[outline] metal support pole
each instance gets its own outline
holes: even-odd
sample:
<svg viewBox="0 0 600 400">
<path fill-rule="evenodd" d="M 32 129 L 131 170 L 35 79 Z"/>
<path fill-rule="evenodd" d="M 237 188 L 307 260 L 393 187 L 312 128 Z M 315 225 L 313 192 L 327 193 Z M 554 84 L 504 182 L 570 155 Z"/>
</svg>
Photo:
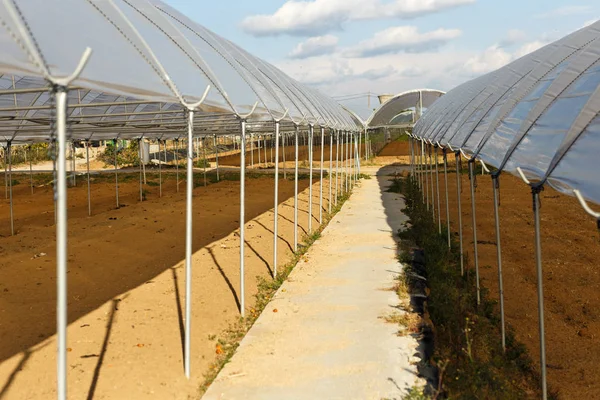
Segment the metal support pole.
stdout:
<svg viewBox="0 0 600 400">
<path fill-rule="evenodd" d="M 332 211 L 332 175 L 333 153 L 333 133 L 330 129 L 329 135 L 330 143 L 330 153 L 329 174 L 329 193 L 328 212 L 331 213 Z"/>
<path fill-rule="evenodd" d="M 219 151 L 217 139 L 217 138 L 215 134 L 214 139 L 216 155 L 216 179 L 218 183 L 220 181 L 219 170 Z"/>
<path fill-rule="evenodd" d="M 431 187 L 431 206 L 433 218 L 434 223 L 436 218 L 435 201 L 434 184 L 433 169 L 434 171 L 433 162 L 433 155 L 432 146 L 430 145 L 428 150 L 429 164 L 430 181 Z"/>
<path fill-rule="evenodd" d="M 282 140 L 283 160 L 283 177 L 285 181 L 287 179 L 286 160 L 286 153 L 285 149 L 286 143 L 286 134 L 284 133 L 281 138 Z"/>
<path fill-rule="evenodd" d="M 157 142 L 158 144 L 158 152 L 159 172 L 159 198 L 162 198 L 162 163 L 160 159 L 161 149 L 161 141 L 160 138 Z M 165 163 L 166 161 L 166 156 L 165 158 Z M 166 146 L 165 144 L 165 148 L 166 150 Z"/>
<path fill-rule="evenodd" d="M 254 134 L 250 134 L 250 141 L 251 159 L 251 166 L 253 169 L 254 165 Z"/>
<path fill-rule="evenodd" d="M 298 173 L 299 145 L 299 128 L 296 124 L 295 129 L 295 169 L 294 192 L 294 252 L 298 252 Z"/>
<path fill-rule="evenodd" d="M 461 179 L 460 156 L 460 152 L 455 152 L 456 164 L 457 190 L 458 217 L 459 233 L 459 244 L 460 261 L 461 275 L 464 276 L 464 268 L 463 245 L 463 237 L 462 216 L 461 193 Z"/>
<path fill-rule="evenodd" d="M 241 120 L 241 145 L 242 151 L 240 154 L 241 158 L 240 173 L 240 313 L 243 318 L 245 315 L 245 271 L 244 273 L 245 261 L 244 257 L 245 249 L 245 168 L 246 130 L 246 120 Z"/>
<path fill-rule="evenodd" d="M 72 161 L 71 159 L 72 167 L 72 173 L 73 171 L 72 178 L 72 186 L 75 187 L 76 187 L 76 155 L 74 142 L 71 142 L 72 156 Z"/>
<path fill-rule="evenodd" d="M 504 306 L 503 278 L 502 269 L 502 260 L 501 241 L 500 230 L 499 207 L 499 198 L 498 194 L 499 186 L 499 176 L 495 175 L 492 175 L 492 180 L 494 204 L 495 226 L 497 253 L 498 279 L 499 291 L 499 299 L 501 322 L 501 332 L 502 348 L 504 352 L 506 348 L 505 321 Z"/>
<path fill-rule="evenodd" d="M 204 187 L 208 186 L 207 185 L 207 171 L 206 167 L 207 163 L 206 152 L 206 138 L 205 135 L 202 139 L 203 151 L 203 169 L 204 183 Z"/>
<path fill-rule="evenodd" d="M 279 144 L 280 122 L 276 121 L 275 126 L 275 179 L 274 202 L 274 248 L 273 252 L 274 256 L 273 271 L 273 277 L 276 278 L 277 276 L 278 250 L 278 201 L 279 179 Z"/>
<path fill-rule="evenodd" d="M 440 193 L 439 176 L 438 155 L 438 148 L 439 147 L 435 146 L 435 169 L 436 183 L 437 205 L 438 213 L 437 211 L 438 220 L 438 224 L 439 234 L 441 235 L 442 231 L 441 212 Z"/>
<path fill-rule="evenodd" d="M 175 153 L 176 171 L 176 191 L 179 192 L 179 162 L 178 158 L 179 154 L 179 141 L 177 138 L 175 141 L 176 149 Z"/>
<path fill-rule="evenodd" d="M 33 180 L 32 163 L 31 144 L 28 148 L 29 153 L 29 159 L 30 185 L 31 195 L 34 195 Z"/>
<path fill-rule="evenodd" d="M 339 179 L 339 154 L 340 142 L 339 144 L 340 135 L 339 131 L 336 131 L 336 172 L 335 193 L 335 204 L 337 207 L 338 201 L 338 197 L 339 197 L 338 193 Z"/>
<path fill-rule="evenodd" d="M 117 158 L 118 144 L 117 139 L 114 139 L 113 144 L 114 142 L 114 153 L 115 173 L 115 179 L 116 197 L 117 209 L 121 208 L 120 207 L 119 197 L 118 178 L 118 165 Z"/>
<path fill-rule="evenodd" d="M 319 217 L 319 224 L 321 225 L 323 221 L 323 177 L 324 171 L 323 173 L 324 153 L 324 136 L 325 128 L 321 126 L 321 150 L 320 173 L 320 182 Z"/>
<path fill-rule="evenodd" d="M 140 159 L 140 165 L 139 190 L 140 200 L 142 203 L 143 199 L 143 184 L 142 180 L 143 162 L 143 143 L 142 139 L 138 139 L 138 144 Z"/>
<path fill-rule="evenodd" d="M 547 376 L 545 340 L 544 311 L 543 277 L 541 243 L 540 220 L 540 203 L 539 194 L 543 187 L 532 187 L 533 206 L 535 226 L 535 242 L 536 262 L 537 278 L 538 300 L 540 347 L 540 361 L 542 385 L 542 392 L 543 400 L 547 400 Z"/>
<path fill-rule="evenodd" d="M 424 171 L 426 198 L 426 205 L 428 211 L 429 209 L 429 197 L 430 199 L 429 192 L 429 163 L 427 158 L 428 150 L 426 144 L 423 144 L 423 155 L 424 167 Z"/>
<path fill-rule="evenodd" d="M 185 375 L 189 380 L 191 375 L 191 316 L 192 296 L 191 292 L 192 288 L 192 257 L 193 245 L 192 241 L 193 205 L 193 174 L 194 152 L 193 150 L 194 110 L 188 110 L 188 119 L 187 123 L 188 127 L 187 138 L 188 143 L 187 150 L 186 181 L 186 229 L 185 233 L 186 237 L 185 254 L 185 332 L 184 345 L 185 349 L 184 353 L 185 357 L 184 363 Z"/>
<path fill-rule="evenodd" d="M 260 147 L 261 143 L 261 137 L 259 134 L 257 142 L 257 147 L 258 163 L 260 166 L 261 162 L 261 151 Z M 266 161 L 267 161 L 265 157 L 265 168 L 267 164 Z"/>
<path fill-rule="evenodd" d="M 88 207 L 88 215 L 91 216 L 91 197 L 90 178 L 90 174 L 89 153 L 89 147 L 90 143 L 88 140 L 86 143 L 86 159 L 87 179 L 87 187 Z"/>
<path fill-rule="evenodd" d="M 308 212 L 308 234 L 312 233 L 312 206 L 313 184 L 313 144 L 314 126 L 310 124 L 309 131 L 309 137 L 308 141 L 309 147 L 309 191 Z"/>
<path fill-rule="evenodd" d="M 266 135 L 263 135 L 264 149 L 264 162 L 266 168 L 268 166 L 267 151 L 267 140 Z"/>
<path fill-rule="evenodd" d="M 347 193 L 350 190 L 349 185 L 349 174 L 348 170 L 349 164 L 348 165 L 349 151 L 348 145 L 349 143 L 349 132 L 345 131 L 345 141 L 344 145 L 345 157 L 344 163 L 345 185 L 345 189 Z"/>
<path fill-rule="evenodd" d="M 474 172 L 474 159 L 470 159 L 468 163 L 469 167 L 469 174 L 471 194 L 472 221 L 473 236 L 474 250 L 474 258 L 476 278 L 477 305 L 480 305 L 480 281 L 479 274 L 478 251 L 477 237 L 476 216 L 475 189 L 476 186 Z"/>
<path fill-rule="evenodd" d="M 67 89 L 63 87 L 55 87 L 54 93 L 56 108 L 56 123 L 58 148 L 57 167 L 57 178 L 55 192 L 55 201 L 57 205 L 56 238 L 57 266 L 57 379 L 57 391 L 58 399 L 65 400 L 67 395 L 67 383 L 66 379 L 67 373 L 67 170 L 66 155 L 67 143 L 66 134 L 67 112 Z"/>
<path fill-rule="evenodd" d="M 448 185 L 447 162 L 447 149 L 443 148 L 444 170 L 445 188 L 446 216 L 447 234 L 448 246 L 451 250 L 451 236 L 450 217 L 449 196 L 448 189 Z"/>
<path fill-rule="evenodd" d="M 13 200 L 12 177 L 12 145 L 11 141 L 8 141 L 7 144 L 8 168 L 8 183 L 9 189 L 10 211 L 10 215 L 11 235 L 14 236 L 14 221 Z"/>
</svg>

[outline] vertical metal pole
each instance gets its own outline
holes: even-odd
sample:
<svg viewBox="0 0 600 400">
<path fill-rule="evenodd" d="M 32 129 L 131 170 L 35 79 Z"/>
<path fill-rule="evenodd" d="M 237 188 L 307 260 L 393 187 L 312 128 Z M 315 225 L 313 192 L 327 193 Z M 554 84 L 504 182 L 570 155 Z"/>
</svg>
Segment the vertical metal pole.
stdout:
<svg viewBox="0 0 600 400">
<path fill-rule="evenodd" d="M 193 198 L 193 174 L 194 152 L 193 150 L 194 110 L 188 110 L 188 133 L 187 138 L 188 144 L 186 172 L 186 229 L 185 233 L 186 237 L 185 256 L 185 336 L 184 340 L 185 354 L 184 366 L 186 378 L 190 379 L 191 373 L 191 316 L 192 296 L 191 292 L 192 288 L 192 226 L 193 220 L 192 216 Z"/>
<path fill-rule="evenodd" d="M 89 146 L 90 142 L 88 140 L 86 143 L 86 159 L 87 179 L 87 187 L 88 207 L 88 215 L 91 216 L 91 197 L 90 178 L 90 174 L 89 153 Z"/>
<path fill-rule="evenodd" d="M 338 195 L 339 179 L 339 160 L 340 138 L 340 134 L 339 130 L 337 131 L 336 132 L 336 172 L 335 193 L 335 204 L 337 207 L 339 194 Z"/>
<path fill-rule="evenodd" d="M 425 177 L 424 172 L 424 145 L 422 141 L 419 141 L 419 147 L 418 145 L 419 155 L 419 186 L 422 193 L 423 194 L 424 190 L 424 185 L 425 187 L 424 180 Z M 422 198 L 423 203 L 425 200 L 425 196 L 423 195 Z"/>
<path fill-rule="evenodd" d="M 207 185 L 207 171 L 206 167 L 207 163 L 206 152 L 206 136 L 203 136 L 202 140 L 203 150 L 203 167 L 204 183 L 204 187 L 208 186 Z"/>
<path fill-rule="evenodd" d="M 299 148 L 299 128 L 297 124 L 295 127 L 295 165 L 294 196 L 294 252 L 298 252 L 298 170 Z"/>
<path fill-rule="evenodd" d="M 245 315 L 245 271 L 244 273 L 245 261 L 244 257 L 245 249 L 245 168 L 246 130 L 246 120 L 241 120 L 241 145 L 242 150 L 240 154 L 241 158 L 240 173 L 240 313 L 243 318 Z"/>
<path fill-rule="evenodd" d="M 259 134 L 257 142 L 257 147 L 258 163 L 260 166 L 261 162 L 261 150 L 260 145 L 261 147 L 261 137 Z M 267 165 L 267 160 L 265 156 L 264 161 L 265 168 Z M 264 138 L 264 135 L 263 136 Z"/>
<path fill-rule="evenodd" d="M 476 277 L 477 305 L 480 305 L 480 280 L 479 275 L 478 252 L 477 236 L 476 217 L 475 188 L 474 163 L 475 159 L 470 159 L 468 163 L 469 167 L 469 172 L 471 195 L 472 221 L 473 236 L 474 250 L 474 258 Z"/>
<path fill-rule="evenodd" d="M 119 197 L 118 180 L 118 167 L 117 158 L 118 144 L 117 139 L 114 139 L 113 144 L 114 142 L 114 153 L 115 173 L 115 179 L 116 197 L 117 209 L 121 208 L 120 207 Z"/>
<path fill-rule="evenodd" d="M 433 220 L 435 222 L 436 213 L 435 206 L 435 197 L 434 188 L 433 169 L 434 171 L 433 164 L 433 155 L 432 146 L 430 145 L 428 150 L 429 164 L 430 181 L 431 187 L 431 206 L 432 210 Z"/>
<path fill-rule="evenodd" d="M 436 184 L 437 204 L 437 208 L 438 224 L 439 234 L 441 235 L 442 231 L 441 212 L 440 193 L 439 176 L 438 153 L 438 148 L 439 147 L 435 146 L 435 168 Z"/>
<path fill-rule="evenodd" d="M 273 139 L 271 136 L 271 140 L 270 138 L 269 143 L 271 144 L 270 149 L 270 156 L 272 164 L 274 162 L 273 153 Z"/>
<path fill-rule="evenodd" d="M 219 150 L 218 146 L 217 137 L 218 136 L 214 135 L 214 143 L 216 154 L 216 178 L 218 183 L 220 181 L 219 170 Z"/>
<path fill-rule="evenodd" d="M 66 157 L 67 141 L 66 137 L 67 109 L 67 89 L 63 87 L 57 87 L 54 92 L 56 108 L 56 122 L 58 149 L 57 166 L 57 183 L 55 191 L 55 201 L 57 205 L 56 240 L 57 264 L 57 388 L 57 396 L 59 400 L 66 400 L 67 394 L 67 271 L 67 167 Z"/>
<path fill-rule="evenodd" d="M 313 180 L 313 144 L 314 126 L 311 124 L 309 128 L 309 137 L 308 141 L 309 149 L 309 191 L 308 214 L 308 234 L 312 233 L 312 212 L 313 212 L 312 208 Z"/>
<path fill-rule="evenodd" d="M 7 141 L 8 164 L 8 178 L 9 188 L 10 210 L 10 215 L 11 235 L 14 236 L 14 222 L 13 201 L 12 178 L 12 145 L 11 141 Z"/>
<path fill-rule="evenodd" d="M 499 177 L 496 175 L 492 175 L 492 180 L 494 204 L 495 227 L 497 250 L 498 281 L 499 289 L 499 299 L 501 319 L 501 332 L 502 348 L 504 352 L 506 347 L 505 325 L 504 302 L 503 282 L 502 265 L 501 239 L 500 232 L 499 207 L 498 188 L 499 190 Z"/>
<path fill-rule="evenodd" d="M 250 134 L 250 141 L 251 159 L 251 166 L 253 169 L 254 165 L 254 134 Z"/>
<path fill-rule="evenodd" d="M 143 191 L 142 180 L 143 160 L 143 143 L 142 139 L 138 139 L 139 156 L 140 160 L 140 167 L 139 188 L 140 200 L 142 203 L 143 199 Z"/>
<path fill-rule="evenodd" d="M 426 197 L 426 206 L 428 211 L 429 209 L 429 197 L 430 199 L 429 192 L 429 163 L 427 158 L 428 150 L 426 145 L 424 142 L 423 147 L 424 172 Z"/>
<path fill-rule="evenodd" d="M 323 220 L 323 178 L 324 148 L 324 136 L 325 128 L 321 126 L 321 150 L 320 173 L 320 188 L 319 211 L 319 224 L 322 224 Z"/>
<path fill-rule="evenodd" d="M 540 361 L 542 385 L 542 392 L 543 400 L 547 400 L 547 381 L 545 338 L 544 315 L 544 305 L 543 282 L 542 260 L 541 245 L 540 218 L 540 205 L 539 194 L 542 187 L 532 188 L 533 206 L 535 225 L 535 243 L 536 261 L 537 277 L 538 299 L 539 324 L 540 346 Z"/>
<path fill-rule="evenodd" d="M 457 190 L 458 216 L 459 234 L 459 238 L 460 248 L 459 246 L 460 259 L 461 275 L 464 276 L 464 268 L 463 245 L 463 237 L 462 216 L 461 193 L 461 179 L 460 156 L 460 152 L 455 152 L 456 164 Z"/>
<path fill-rule="evenodd" d="M 448 185 L 447 162 L 447 149 L 443 148 L 444 171 L 445 186 L 446 218 L 448 247 L 451 249 L 451 238 L 450 217 L 449 196 L 448 189 Z"/>
<path fill-rule="evenodd" d="M 162 163 L 160 159 L 161 151 L 161 141 L 160 139 L 157 141 L 158 145 L 158 152 L 159 172 L 159 196 L 161 199 L 162 195 Z M 165 158 L 165 163 L 166 161 L 166 156 Z M 166 146 L 165 144 L 165 148 L 166 150 Z"/>
<path fill-rule="evenodd" d="M 31 152 L 31 144 L 29 147 L 29 160 L 30 184 L 31 193 L 32 195 L 34 194 L 33 181 L 32 162 L 32 157 L 33 159 Z"/>
<path fill-rule="evenodd" d="M 76 188 L 76 161 L 75 163 L 76 158 L 75 147 L 74 142 L 71 142 L 71 155 L 72 175 L 72 186 Z"/>
<path fill-rule="evenodd" d="M 276 278 L 277 276 L 278 250 L 278 206 L 279 172 L 279 144 L 280 122 L 276 121 L 275 125 L 275 180 L 274 203 L 274 250 L 273 277 Z"/>
<path fill-rule="evenodd" d="M 287 179 L 286 160 L 286 153 L 285 149 L 286 143 L 286 134 L 284 133 L 281 138 L 282 140 L 283 160 L 283 176 L 284 180 Z"/>
<path fill-rule="evenodd" d="M 330 128 L 329 134 L 330 144 L 330 153 L 329 174 L 329 197 L 328 208 L 328 212 L 331 213 L 332 209 L 332 175 L 333 153 L 333 133 Z"/>
<path fill-rule="evenodd" d="M 347 130 L 345 133 L 345 142 L 344 146 L 345 152 L 345 161 L 344 165 L 346 192 L 350 191 L 349 184 L 349 168 L 348 170 L 349 164 L 349 133 Z"/>
<path fill-rule="evenodd" d="M 176 139 L 175 143 L 176 147 L 175 155 L 176 169 L 176 191 L 179 192 L 179 162 L 178 158 L 179 148 L 179 139 Z"/>
<path fill-rule="evenodd" d="M 267 140 L 266 135 L 263 135 L 264 149 L 264 164 L 266 168 L 268 166 L 267 151 Z"/>
</svg>

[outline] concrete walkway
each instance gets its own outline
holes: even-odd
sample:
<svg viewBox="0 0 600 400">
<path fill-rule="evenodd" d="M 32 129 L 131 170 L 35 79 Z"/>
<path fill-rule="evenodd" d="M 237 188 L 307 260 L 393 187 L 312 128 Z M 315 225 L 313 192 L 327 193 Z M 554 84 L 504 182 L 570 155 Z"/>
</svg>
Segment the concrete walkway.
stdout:
<svg viewBox="0 0 600 400">
<path fill-rule="evenodd" d="M 402 267 L 396 259 L 396 242 L 392 235 L 407 218 L 399 211 L 404 207 L 400 195 L 385 192 L 391 178 L 381 176 L 368 180 L 363 180 L 352 196 L 293 272 L 244 339 L 230 363 L 226 365 L 204 396 L 204 400 L 257 399 L 265 400 L 302 399 L 401 399 L 408 389 L 417 383 L 417 341 L 409 336 L 397 336 L 398 326 L 384 321 L 382 317 L 395 313 L 399 300 L 395 292 L 389 290 Z"/>
</svg>

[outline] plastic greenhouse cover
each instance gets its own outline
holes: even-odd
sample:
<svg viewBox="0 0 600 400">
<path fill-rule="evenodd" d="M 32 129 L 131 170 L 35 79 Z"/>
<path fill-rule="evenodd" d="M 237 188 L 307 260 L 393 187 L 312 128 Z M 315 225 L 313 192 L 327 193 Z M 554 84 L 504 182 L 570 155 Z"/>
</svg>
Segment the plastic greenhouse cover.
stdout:
<svg viewBox="0 0 600 400">
<path fill-rule="evenodd" d="M 571 194 L 573 189 L 578 189 L 588 199 L 600 204 L 600 182 L 595 166 L 600 147 L 600 28 L 599 21 L 519 59 L 500 69 L 455 88 L 434 104 L 415 126 L 414 133 L 418 137 L 438 139 L 444 145 L 451 144 L 506 172 L 514 173 L 519 166 L 531 180 L 542 184 L 546 182 L 561 191 Z"/>
<path fill-rule="evenodd" d="M 286 119 L 295 123 L 317 122 L 351 130 L 362 129 L 342 107 L 331 99 L 295 81 L 271 65 L 259 59 L 156 0 L 35 0 L 21 1 L 11 0 L 8 8 L 4 2 L 0 3 L 0 117 L 4 117 L 0 129 L 0 140 L 25 141 L 50 140 L 54 101 L 49 93 L 49 77 L 65 77 L 73 71 L 85 49 L 91 47 L 93 55 L 68 94 L 70 120 L 69 133 L 76 139 L 124 137 L 175 138 L 181 136 L 187 126 L 183 104 L 198 101 L 208 86 L 212 88 L 199 111 L 195 113 L 195 133 L 239 134 L 239 116 L 254 111 L 248 122 L 270 121 L 287 115 Z M 270 125 L 258 124 L 257 129 L 268 130 Z M 10 4 L 17 10 L 13 14 Z M 284 125 L 290 130 L 294 125 Z"/>
<path fill-rule="evenodd" d="M 439 98 L 445 93 L 443 92 L 431 89 L 418 89 L 405 92 L 395 96 L 384 103 L 373 113 L 367 122 L 367 125 L 371 128 L 382 127 L 390 124 L 390 121 L 402 111 L 409 108 L 417 108 L 421 97 L 423 109 L 428 108 Z"/>
</svg>

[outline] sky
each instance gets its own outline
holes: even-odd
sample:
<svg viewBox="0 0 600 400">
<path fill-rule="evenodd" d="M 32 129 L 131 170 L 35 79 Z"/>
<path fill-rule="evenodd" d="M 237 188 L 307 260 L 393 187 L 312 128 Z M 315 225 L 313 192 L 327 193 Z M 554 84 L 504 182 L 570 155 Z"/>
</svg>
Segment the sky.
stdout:
<svg viewBox="0 0 600 400">
<path fill-rule="evenodd" d="M 410 89 L 427 88 L 447 91 L 464 82 L 496 69 L 525 54 L 600 19 L 600 3 L 596 0 L 298 0 L 259 0 L 255 1 L 227 0 L 210 1 L 163 0 L 200 24 L 234 42 L 253 54 L 275 65 L 288 75 L 333 97 L 366 119 L 378 103 L 377 97 L 371 97 L 370 110 L 367 93 L 380 94 L 396 94 Z"/>
</svg>

